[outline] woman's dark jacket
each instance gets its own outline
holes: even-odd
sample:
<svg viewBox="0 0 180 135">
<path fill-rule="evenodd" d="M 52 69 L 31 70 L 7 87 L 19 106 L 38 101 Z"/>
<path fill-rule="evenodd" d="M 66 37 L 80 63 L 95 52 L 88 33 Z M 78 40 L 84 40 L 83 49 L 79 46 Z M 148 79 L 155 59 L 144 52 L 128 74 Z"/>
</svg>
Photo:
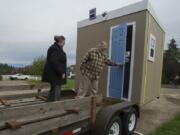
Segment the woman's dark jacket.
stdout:
<svg viewBox="0 0 180 135">
<path fill-rule="evenodd" d="M 57 85 L 61 85 L 66 83 L 66 76 L 63 80 L 62 75 L 65 74 L 66 74 L 66 70 L 67 62 L 66 54 L 63 50 L 62 47 L 61 47 L 56 43 L 55 43 L 49 47 L 47 54 L 47 60 L 43 73 L 42 77 L 42 81 L 52 83 L 50 84 Z"/>
</svg>

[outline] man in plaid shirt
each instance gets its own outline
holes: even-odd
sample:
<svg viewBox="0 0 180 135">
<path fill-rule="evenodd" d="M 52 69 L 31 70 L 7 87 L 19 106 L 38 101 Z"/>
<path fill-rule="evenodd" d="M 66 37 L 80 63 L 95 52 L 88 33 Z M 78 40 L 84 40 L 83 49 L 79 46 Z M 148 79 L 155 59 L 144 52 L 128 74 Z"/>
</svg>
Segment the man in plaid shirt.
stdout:
<svg viewBox="0 0 180 135">
<path fill-rule="evenodd" d="M 98 81 L 100 74 L 102 70 L 105 65 L 112 66 L 119 66 L 117 67 L 123 66 L 123 65 L 119 63 L 113 62 L 107 58 L 107 57 L 104 53 L 107 49 L 107 43 L 104 41 L 102 41 L 98 46 L 97 48 L 93 48 L 88 51 L 84 57 L 82 61 L 80 66 L 80 70 L 82 75 L 82 77 L 78 92 L 78 97 L 83 97 L 87 96 L 88 92 L 90 92 L 90 95 L 96 95 L 97 93 L 98 85 Z"/>
</svg>

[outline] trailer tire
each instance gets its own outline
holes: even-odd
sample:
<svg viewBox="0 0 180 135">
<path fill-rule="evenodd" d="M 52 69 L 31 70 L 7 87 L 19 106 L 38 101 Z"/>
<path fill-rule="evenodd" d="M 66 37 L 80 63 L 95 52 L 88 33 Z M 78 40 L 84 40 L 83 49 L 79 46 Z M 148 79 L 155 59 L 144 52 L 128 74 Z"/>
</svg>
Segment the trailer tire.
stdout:
<svg viewBox="0 0 180 135">
<path fill-rule="evenodd" d="M 95 135 L 122 135 L 122 122 L 120 117 L 119 116 L 115 116 L 109 121 L 107 122 L 109 123 L 104 123 L 102 120 L 101 127 L 102 128 L 95 128 Z M 104 129 L 106 130 L 103 130 Z"/>
<path fill-rule="evenodd" d="M 110 130 L 115 129 L 113 130 L 119 133 L 117 135 L 122 135 L 122 121 L 120 116 L 118 112 L 114 111 L 110 108 L 107 107 L 107 108 L 102 109 L 97 115 L 97 117 L 94 127 L 93 133 L 95 133 L 92 135 L 115 135 L 117 134 L 112 134 L 112 133 L 110 134 L 110 131 Z"/>
<path fill-rule="evenodd" d="M 105 132 L 105 135 L 122 135 L 122 124 L 121 120 L 119 116 L 114 116 L 116 117 L 113 117 L 111 121 L 109 123 Z"/>
<path fill-rule="evenodd" d="M 138 117 L 136 109 L 132 108 L 130 108 L 130 110 L 124 114 L 123 119 L 123 135 L 132 135 L 133 134 L 136 127 L 137 121 L 137 117 Z"/>
</svg>

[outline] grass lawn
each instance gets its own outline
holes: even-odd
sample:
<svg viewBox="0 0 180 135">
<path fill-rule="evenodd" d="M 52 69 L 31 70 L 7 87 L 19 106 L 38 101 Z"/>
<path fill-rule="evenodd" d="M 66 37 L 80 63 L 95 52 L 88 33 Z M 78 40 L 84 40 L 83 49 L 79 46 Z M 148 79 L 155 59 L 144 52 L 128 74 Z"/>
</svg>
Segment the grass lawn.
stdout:
<svg viewBox="0 0 180 135">
<path fill-rule="evenodd" d="M 178 115 L 172 120 L 160 126 L 154 133 L 150 134 L 151 135 L 180 135 L 180 114 Z"/>
<path fill-rule="evenodd" d="M 67 80 L 67 84 L 66 84 L 61 87 L 68 89 L 74 89 L 75 87 L 75 80 Z"/>
<path fill-rule="evenodd" d="M 66 89 L 74 89 L 75 85 L 75 81 L 73 80 L 67 80 L 67 84 L 63 85 L 62 87 Z M 30 85 L 35 85 L 48 84 L 41 81 L 32 80 L 28 80 L 27 83 Z"/>
</svg>

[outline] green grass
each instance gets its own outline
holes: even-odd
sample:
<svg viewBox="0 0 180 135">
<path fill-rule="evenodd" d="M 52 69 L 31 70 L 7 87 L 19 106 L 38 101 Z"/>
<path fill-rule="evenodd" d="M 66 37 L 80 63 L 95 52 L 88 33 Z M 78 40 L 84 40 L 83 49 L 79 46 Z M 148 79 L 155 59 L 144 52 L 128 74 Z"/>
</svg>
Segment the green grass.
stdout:
<svg viewBox="0 0 180 135">
<path fill-rule="evenodd" d="M 67 84 L 63 85 L 62 87 L 66 89 L 73 89 L 75 86 L 75 81 L 73 80 L 67 80 Z M 41 81 L 32 80 L 28 80 L 27 83 L 30 85 L 35 85 L 48 84 Z"/>
<path fill-rule="evenodd" d="M 75 80 L 67 80 L 67 84 L 66 84 L 61 87 L 68 89 L 74 89 L 75 87 Z"/>
<path fill-rule="evenodd" d="M 154 133 L 150 134 L 151 135 L 180 135 L 180 114 L 177 116 L 172 120 L 160 126 Z"/>
<path fill-rule="evenodd" d="M 27 84 L 32 85 L 36 85 L 45 84 L 47 84 L 39 80 L 27 80 L 27 82 L 26 80 Z"/>
</svg>

